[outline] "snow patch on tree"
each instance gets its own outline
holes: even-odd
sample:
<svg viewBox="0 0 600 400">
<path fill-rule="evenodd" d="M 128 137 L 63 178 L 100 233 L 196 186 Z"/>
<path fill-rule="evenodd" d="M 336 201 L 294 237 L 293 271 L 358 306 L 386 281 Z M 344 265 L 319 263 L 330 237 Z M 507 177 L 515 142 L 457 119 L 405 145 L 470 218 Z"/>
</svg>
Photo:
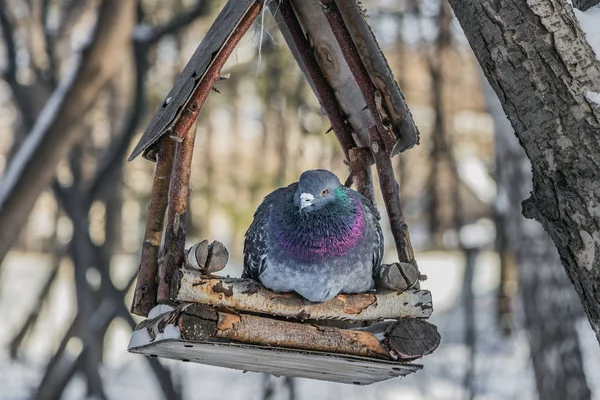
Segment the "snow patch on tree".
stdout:
<svg viewBox="0 0 600 400">
<path fill-rule="evenodd" d="M 589 91 L 587 92 L 586 92 L 585 96 L 587 100 L 596 104 L 599 106 L 600 106 L 600 93 L 596 92 Z"/>
<path fill-rule="evenodd" d="M 174 310 L 175 309 L 171 306 L 164 304 L 159 304 L 157 305 L 151 309 L 148 315 L 148 319 L 152 319 L 157 317 L 163 314 Z"/>
<path fill-rule="evenodd" d="M 131 336 L 130 343 L 129 341 L 128 349 L 143 346 L 149 344 L 152 340 L 147 330 L 147 329 L 144 328 L 139 330 L 134 330 Z"/>
<path fill-rule="evenodd" d="M 167 325 L 166 325 L 163 332 L 158 333 L 154 341 L 166 340 L 167 339 L 181 339 L 181 333 L 179 327 L 171 324 Z"/>
</svg>

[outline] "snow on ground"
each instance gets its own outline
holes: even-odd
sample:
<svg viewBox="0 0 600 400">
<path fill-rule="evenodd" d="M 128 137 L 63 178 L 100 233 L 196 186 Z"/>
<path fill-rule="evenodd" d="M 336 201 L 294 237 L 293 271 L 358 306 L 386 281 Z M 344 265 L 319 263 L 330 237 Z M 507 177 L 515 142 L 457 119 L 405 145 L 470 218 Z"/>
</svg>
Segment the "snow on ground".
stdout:
<svg viewBox="0 0 600 400">
<path fill-rule="evenodd" d="M 594 50 L 596 56 L 600 61 L 600 4 L 591 8 L 584 12 L 574 9 L 575 14 L 579 22 L 582 29 L 586 34 L 586 38 Z"/>
<path fill-rule="evenodd" d="M 460 305 L 463 258 L 458 252 L 430 252 L 416 255 L 421 269 L 430 278 L 421 286 L 432 291 L 435 310 L 431 322 L 437 325 L 442 335 L 442 343 L 436 352 L 419 361 L 425 366 L 423 370 L 402 379 L 395 379 L 363 387 L 300 379 L 296 386 L 299 400 L 331 399 L 392 400 L 456 399 L 466 398 L 462 384 L 468 361 L 468 348 L 463 345 L 463 315 Z M 6 347 L 7 342 L 21 323 L 34 302 L 34 296 L 49 270 L 45 258 L 13 254 L 4 267 L 0 288 L 0 313 L 6 321 L 0 332 L 0 400 L 17 400 L 29 398 L 39 381 L 50 352 L 58 343 L 73 311 L 71 282 L 73 272 L 68 265 L 61 270 L 57 290 L 53 290 L 52 300 L 43 310 L 41 324 L 30 338 L 22 361 L 13 362 L 9 359 Z M 489 400 L 517 399 L 522 400 L 535 399 L 535 385 L 529 359 L 526 334 L 518 329 L 513 337 L 508 339 L 501 337 L 495 327 L 495 314 L 494 291 L 497 284 L 497 259 L 494 253 L 482 253 L 479 258 L 475 278 L 477 344 L 476 351 L 475 375 L 476 399 Z M 111 325 L 105 344 L 106 362 L 101 371 L 109 399 L 162 399 L 162 395 L 144 356 L 131 354 L 126 351 L 130 336 L 127 325 L 118 319 Z M 186 399 L 216 400 L 226 397 L 231 400 L 257 400 L 261 398 L 262 375 L 178 361 L 161 360 L 171 369 L 174 381 L 180 384 Z M 581 321 L 580 326 L 585 366 L 596 399 L 600 399 L 600 349 L 587 321 Z M 79 376 L 69 384 L 63 398 L 68 400 L 85 398 L 85 383 Z M 66 353 L 74 356 L 78 350 L 76 343 Z M 131 262 L 131 270 L 137 266 Z M 21 299 L 16 305 L 14 298 Z M 232 270 L 232 275 L 240 273 Z"/>
</svg>

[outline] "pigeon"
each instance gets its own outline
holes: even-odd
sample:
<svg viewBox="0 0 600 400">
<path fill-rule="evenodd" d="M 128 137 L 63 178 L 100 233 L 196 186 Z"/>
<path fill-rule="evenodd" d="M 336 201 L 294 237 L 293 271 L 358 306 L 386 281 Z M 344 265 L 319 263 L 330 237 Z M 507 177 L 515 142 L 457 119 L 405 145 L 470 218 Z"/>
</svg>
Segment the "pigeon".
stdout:
<svg viewBox="0 0 600 400">
<path fill-rule="evenodd" d="M 373 275 L 380 268 L 384 247 L 383 236 L 379 222 L 380 216 L 376 207 L 367 199 L 357 192 L 342 185 L 337 177 L 328 170 L 319 169 L 304 172 L 300 177 L 299 181 L 278 189 L 266 196 L 255 212 L 253 220 L 245 236 L 244 249 L 244 269 L 242 277 L 257 280 L 265 287 L 277 292 L 295 292 L 311 302 L 324 302 L 341 293 L 360 293 L 369 291 L 375 287 Z"/>
</svg>

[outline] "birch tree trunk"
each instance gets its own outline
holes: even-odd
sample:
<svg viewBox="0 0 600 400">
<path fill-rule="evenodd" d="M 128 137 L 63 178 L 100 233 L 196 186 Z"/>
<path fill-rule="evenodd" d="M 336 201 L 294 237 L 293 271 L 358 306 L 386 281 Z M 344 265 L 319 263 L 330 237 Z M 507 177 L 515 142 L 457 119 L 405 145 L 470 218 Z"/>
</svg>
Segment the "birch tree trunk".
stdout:
<svg viewBox="0 0 600 400">
<path fill-rule="evenodd" d="M 586 380 L 580 346 L 575 326 L 577 321 L 583 314 L 577 296 L 563 271 L 554 245 L 549 236 L 537 222 L 524 219 L 520 213 L 520 203 L 531 191 L 531 168 L 523 150 L 514 138 L 512 129 L 495 95 L 487 84 L 486 101 L 488 109 L 494 120 L 496 157 L 498 163 L 496 175 L 498 186 L 500 209 L 503 216 L 505 229 L 498 232 L 506 242 L 509 249 L 515 254 L 519 270 L 519 286 L 525 317 L 524 322 L 529 335 L 530 352 L 539 398 L 544 400 L 575 399 L 591 399 L 591 393 Z"/>
<path fill-rule="evenodd" d="M 549 234 L 558 249 L 562 263 L 580 298 L 593 329 L 600 341 L 600 140 L 600 106 L 586 99 L 586 92 L 600 92 L 600 66 L 575 17 L 572 9 L 566 0 L 449 0 L 470 44 L 489 82 L 498 96 L 519 140 L 532 164 L 533 188 L 531 195 L 523 204 L 523 214 L 540 222 Z"/>
</svg>

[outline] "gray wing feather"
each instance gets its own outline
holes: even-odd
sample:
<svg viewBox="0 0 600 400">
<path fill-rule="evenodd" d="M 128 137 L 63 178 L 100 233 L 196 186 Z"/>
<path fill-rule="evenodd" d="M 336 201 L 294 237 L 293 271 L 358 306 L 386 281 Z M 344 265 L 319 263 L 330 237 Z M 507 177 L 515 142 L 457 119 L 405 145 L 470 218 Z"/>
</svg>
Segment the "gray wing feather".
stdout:
<svg viewBox="0 0 600 400">
<path fill-rule="evenodd" d="M 368 199 L 359 193 L 351 189 L 346 189 L 352 194 L 360 199 L 364 207 L 367 214 L 371 216 L 373 224 L 375 228 L 373 246 L 373 271 L 378 270 L 383 259 L 384 247 L 384 238 L 380 224 L 380 214 L 376 206 Z"/>
<path fill-rule="evenodd" d="M 298 183 L 294 183 L 286 187 L 278 189 L 266 196 L 255 212 L 253 220 L 245 236 L 243 256 L 244 254 L 244 269 L 242 274 L 242 278 L 249 278 L 257 280 L 259 276 L 263 271 L 266 265 L 266 259 L 268 248 L 269 233 L 268 228 L 271 207 L 273 203 L 286 196 L 291 191 L 295 191 Z"/>
</svg>

